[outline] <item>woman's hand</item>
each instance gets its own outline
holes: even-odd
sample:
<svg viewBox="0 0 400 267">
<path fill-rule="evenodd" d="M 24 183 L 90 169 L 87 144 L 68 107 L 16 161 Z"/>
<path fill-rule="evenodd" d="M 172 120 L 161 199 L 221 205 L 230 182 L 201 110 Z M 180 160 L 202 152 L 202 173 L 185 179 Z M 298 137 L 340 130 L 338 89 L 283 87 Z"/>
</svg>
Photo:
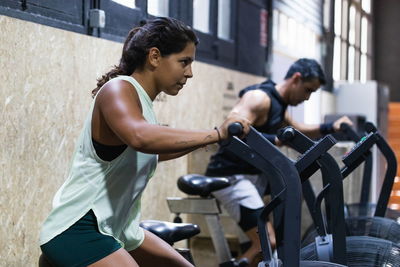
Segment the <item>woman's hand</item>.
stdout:
<svg viewBox="0 0 400 267">
<path fill-rule="evenodd" d="M 237 122 L 241 124 L 243 127 L 243 132 L 242 136 L 239 137 L 242 138 L 247 135 L 250 129 L 250 125 L 251 125 L 250 121 L 246 118 L 237 113 L 233 112 L 231 112 L 226 119 L 218 129 L 220 136 L 221 140 L 225 140 L 229 137 L 228 130 L 228 126 L 233 123 Z"/>
</svg>

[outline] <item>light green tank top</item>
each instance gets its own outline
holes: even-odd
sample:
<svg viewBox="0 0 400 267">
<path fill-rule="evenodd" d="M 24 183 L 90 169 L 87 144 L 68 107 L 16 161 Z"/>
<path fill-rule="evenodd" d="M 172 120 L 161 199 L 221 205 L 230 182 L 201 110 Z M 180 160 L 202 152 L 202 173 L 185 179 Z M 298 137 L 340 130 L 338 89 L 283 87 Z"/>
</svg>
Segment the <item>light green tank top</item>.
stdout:
<svg viewBox="0 0 400 267">
<path fill-rule="evenodd" d="M 144 231 L 139 227 L 140 211 L 140 202 L 141 194 L 150 178 L 154 173 L 157 163 L 157 155 L 141 153 L 128 146 L 117 158 L 111 161 L 103 161 L 97 156 L 92 143 L 91 124 L 95 98 L 92 104 L 82 132 L 77 143 L 68 177 L 56 194 L 53 200 L 53 209 L 43 225 L 40 237 L 40 245 L 44 244 L 67 229 L 92 209 L 96 216 L 100 232 L 114 237 L 128 251 L 134 249 L 140 245 L 144 238 Z M 140 99 L 144 117 L 148 123 L 157 124 L 151 100 L 141 85 L 132 76 L 120 76 L 114 79 L 126 80 L 131 83 L 136 90 Z"/>
</svg>

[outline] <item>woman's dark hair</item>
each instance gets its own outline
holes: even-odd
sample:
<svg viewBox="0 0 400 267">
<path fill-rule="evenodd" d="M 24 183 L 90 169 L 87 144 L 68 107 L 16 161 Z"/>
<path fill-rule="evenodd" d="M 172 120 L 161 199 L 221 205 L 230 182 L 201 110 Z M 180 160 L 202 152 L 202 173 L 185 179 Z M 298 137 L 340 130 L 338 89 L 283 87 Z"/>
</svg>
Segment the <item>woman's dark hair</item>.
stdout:
<svg viewBox="0 0 400 267">
<path fill-rule="evenodd" d="M 316 60 L 312 59 L 305 58 L 301 58 L 292 64 L 289 69 L 285 77 L 285 80 L 290 78 L 294 75 L 293 74 L 297 72 L 301 73 L 302 82 L 303 81 L 308 81 L 312 80 L 316 78 L 318 79 L 321 85 L 323 85 L 326 83 L 326 79 L 323 71 L 320 65 Z"/>
<path fill-rule="evenodd" d="M 158 17 L 151 20 L 141 22 L 141 26 L 133 28 L 129 33 L 124 44 L 121 58 L 118 66 L 114 66 L 114 68 L 100 78 L 98 80 L 97 87 L 92 92 L 93 97 L 97 94 L 98 90 L 109 80 L 120 75 L 131 75 L 135 70 L 143 67 L 146 61 L 146 57 L 151 47 L 155 47 L 159 49 L 162 56 L 168 56 L 168 55 L 181 52 L 189 42 L 193 42 L 196 46 L 198 44 L 198 40 L 193 30 L 180 21 L 173 18 L 163 17 Z"/>
</svg>

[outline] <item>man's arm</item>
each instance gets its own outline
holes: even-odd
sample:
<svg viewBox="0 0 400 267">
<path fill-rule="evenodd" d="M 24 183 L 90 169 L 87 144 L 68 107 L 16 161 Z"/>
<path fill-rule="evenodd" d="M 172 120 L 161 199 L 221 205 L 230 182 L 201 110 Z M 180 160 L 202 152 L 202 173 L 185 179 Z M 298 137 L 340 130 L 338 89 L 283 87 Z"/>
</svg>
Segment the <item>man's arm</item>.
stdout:
<svg viewBox="0 0 400 267">
<path fill-rule="evenodd" d="M 271 105 L 271 100 L 269 96 L 264 92 L 260 90 L 254 90 L 246 93 L 242 97 L 232 110 L 231 113 L 237 113 L 242 116 L 249 120 L 252 126 L 260 126 L 264 125 L 267 121 L 269 112 Z M 280 141 L 275 134 L 271 134 L 261 133 L 266 138 L 272 143 L 276 145 L 280 145 Z"/>
<path fill-rule="evenodd" d="M 269 96 L 264 92 L 260 90 L 253 90 L 244 94 L 233 108 L 230 114 L 234 113 L 238 114 L 243 117 L 250 121 L 251 125 L 256 126 L 262 125 L 266 122 L 271 103 Z"/>
<path fill-rule="evenodd" d="M 306 135 L 311 138 L 317 138 L 327 134 L 336 132 L 340 131 L 340 127 L 341 123 L 346 123 L 350 125 L 353 125 L 352 121 L 346 116 L 343 116 L 338 119 L 332 123 L 320 124 L 307 124 L 296 122 L 289 116 L 288 112 L 286 112 L 285 117 L 285 123 L 289 126 L 291 126 L 295 128 Z"/>
</svg>

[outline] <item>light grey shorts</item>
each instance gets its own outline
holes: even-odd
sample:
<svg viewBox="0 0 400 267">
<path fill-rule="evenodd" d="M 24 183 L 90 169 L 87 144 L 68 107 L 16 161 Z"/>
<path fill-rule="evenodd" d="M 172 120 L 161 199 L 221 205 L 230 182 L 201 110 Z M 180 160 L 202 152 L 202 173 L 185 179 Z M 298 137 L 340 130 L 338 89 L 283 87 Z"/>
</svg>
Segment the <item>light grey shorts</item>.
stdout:
<svg viewBox="0 0 400 267">
<path fill-rule="evenodd" d="M 261 174 L 259 175 L 240 175 L 229 176 L 235 178 L 233 185 L 223 189 L 219 190 L 213 192 L 213 196 L 220 202 L 227 211 L 230 216 L 238 223 L 241 219 L 241 213 L 240 205 L 249 209 L 259 209 L 263 207 L 264 203 L 262 198 L 268 184 L 265 176 Z"/>
</svg>

